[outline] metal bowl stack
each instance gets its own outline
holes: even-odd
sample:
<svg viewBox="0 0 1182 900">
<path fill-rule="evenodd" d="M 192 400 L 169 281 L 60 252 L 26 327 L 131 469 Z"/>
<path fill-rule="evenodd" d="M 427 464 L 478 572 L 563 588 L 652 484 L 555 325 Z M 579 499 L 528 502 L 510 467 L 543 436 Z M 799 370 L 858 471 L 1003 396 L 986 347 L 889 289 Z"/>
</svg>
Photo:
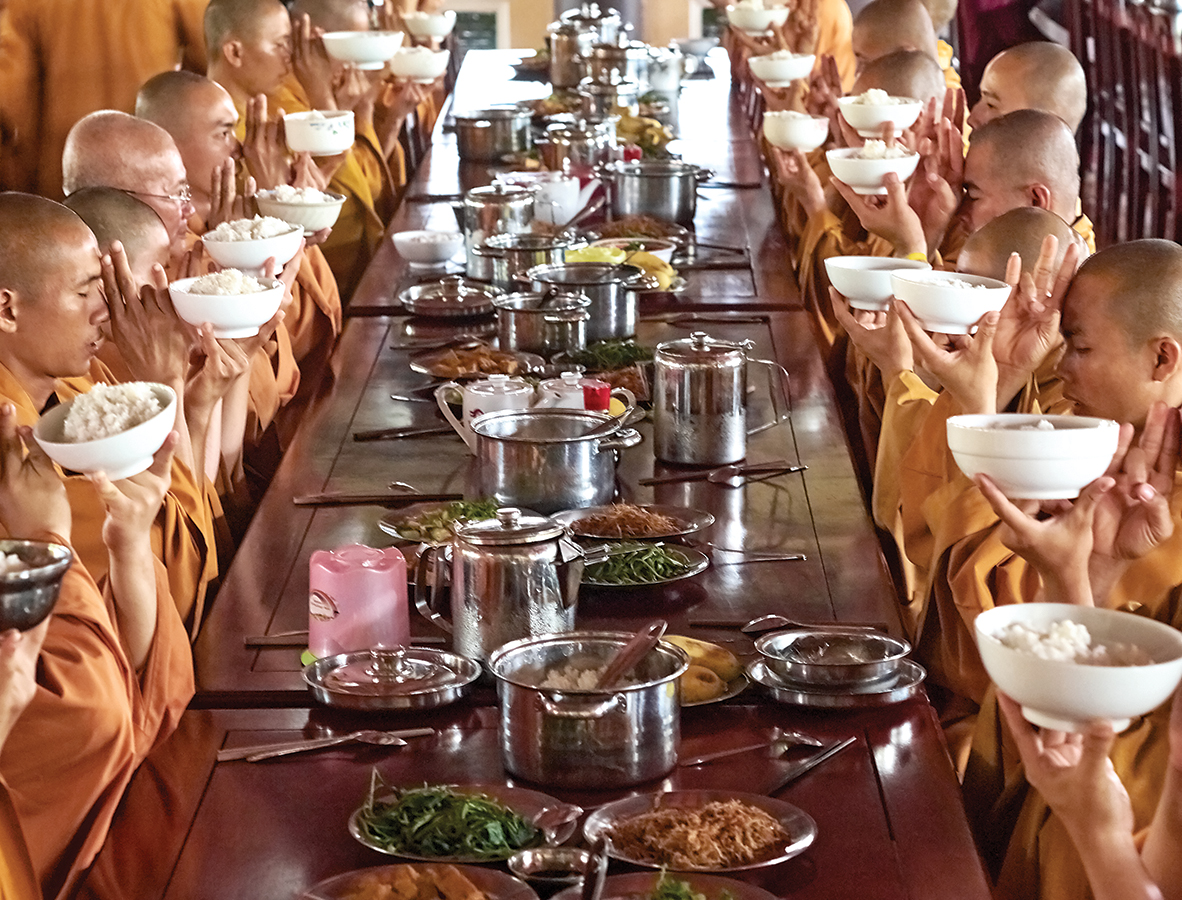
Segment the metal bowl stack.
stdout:
<svg viewBox="0 0 1182 900">
<path fill-rule="evenodd" d="M 897 675 L 901 663 L 911 648 L 907 642 L 865 627 L 830 626 L 777 632 L 762 637 L 756 641 L 756 647 L 768 669 L 783 682 L 815 690 L 830 691 L 861 688 L 891 679 Z"/>
</svg>

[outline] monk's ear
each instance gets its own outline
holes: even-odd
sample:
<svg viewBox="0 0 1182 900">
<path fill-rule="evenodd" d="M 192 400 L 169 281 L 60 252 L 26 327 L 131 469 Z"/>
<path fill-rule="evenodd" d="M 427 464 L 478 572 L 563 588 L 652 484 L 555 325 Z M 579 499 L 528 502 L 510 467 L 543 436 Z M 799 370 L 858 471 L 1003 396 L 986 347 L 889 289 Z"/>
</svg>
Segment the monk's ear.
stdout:
<svg viewBox="0 0 1182 900">
<path fill-rule="evenodd" d="M 1042 209 L 1050 210 L 1052 197 L 1050 189 L 1045 185 L 1040 183 L 1036 183 L 1028 187 L 1028 198 L 1032 207 Z"/>
<path fill-rule="evenodd" d="M 232 39 L 225 42 L 222 47 L 222 53 L 227 62 L 234 68 L 240 68 L 243 63 L 245 54 L 243 45 L 241 41 Z"/>
<path fill-rule="evenodd" d="M 1167 336 L 1160 336 L 1152 343 L 1155 354 L 1154 368 L 1152 377 L 1154 381 L 1163 382 L 1182 373 L 1182 346 L 1175 338 Z"/>
<path fill-rule="evenodd" d="M 0 334 L 10 334 L 16 332 L 17 318 L 16 309 L 18 298 L 16 292 L 10 288 L 0 288 Z"/>
</svg>

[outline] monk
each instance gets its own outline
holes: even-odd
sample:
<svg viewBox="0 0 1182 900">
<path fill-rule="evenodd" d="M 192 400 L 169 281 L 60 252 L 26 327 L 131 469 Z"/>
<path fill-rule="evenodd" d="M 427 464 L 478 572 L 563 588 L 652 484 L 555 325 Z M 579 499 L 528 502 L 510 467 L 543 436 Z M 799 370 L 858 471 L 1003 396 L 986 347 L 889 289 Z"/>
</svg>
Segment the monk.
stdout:
<svg viewBox="0 0 1182 900">
<path fill-rule="evenodd" d="M 848 5 L 840 0 L 801 0 L 791 5 L 794 11 L 782 27 L 772 29 L 772 39 L 752 37 L 733 27 L 728 29 L 728 41 L 731 45 L 732 69 L 740 77 L 749 78 L 750 74 L 745 64 L 746 56 L 767 53 L 783 47 L 798 52 L 815 53 L 819 63 L 826 57 L 831 57 L 842 87 L 851 86 L 856 78 L 857 63 L 851 46 L 852 16 Z"/>
<path fill-rule="evenodd" d="M 929 12 L 920 0 L 872 0 L 854 16 L 851 42 L 860 73 L 867 63 L 898 50 L 919 50 L 939 61 L 936 35 Z M 949 84 L 950 88 L 958 85 L 958 78 L 956 83 Z"/>
<path fill-rule="evenodd" d="M 1083 67 L 1070 50 L 1051 42 L 1035 41 L 1011 47 L 995 55 L 985 67 L 980 86 L 980 99 L 973 105 L 969 119 L 970 126 L 977 128 L 998 117 L 1019 109 L 1039 109 L 1053 114 L 1065 121 L 1073 133 L 1078 131 L 1087 108 L 1087 89 Z"/>
<path fill-rule="evenodd" d="M 0 145 L 0 156 L 10 153 L 15 156 L 14 180 L 0 188 L 30 191 L 55 199 L 62 197 L 62 153 L 69 129 L 83 116 L 96 110 L 112 108 L 131 111 L 138 86 L 151 75 L 180 65 L 200 71 L 205 61 L 201 24 L 205 0 L 113 0 L 12 0 L 0 24 L 0 134 L 8 135 L 8 146 Z"/>
</svg>

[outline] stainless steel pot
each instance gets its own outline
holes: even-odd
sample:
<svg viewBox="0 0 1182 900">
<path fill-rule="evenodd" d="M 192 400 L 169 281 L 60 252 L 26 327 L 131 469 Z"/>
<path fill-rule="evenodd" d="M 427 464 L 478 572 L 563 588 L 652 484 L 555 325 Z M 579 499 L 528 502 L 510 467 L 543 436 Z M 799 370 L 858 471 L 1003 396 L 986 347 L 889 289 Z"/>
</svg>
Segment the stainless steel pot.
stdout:
<svg viewBox="0 0 1182 900">
<path fill-rule="evenodd" d="M 583 31 L 574 23 L 555 22 L 548 27 L 548 41 L 550 53 L 550 78 L 554 91 L 575 87 L 585 74 L 585 65 L 581 52 L 589 47 L 594 37 L 592 33 Z"/>
<path fill-rule="evenodd" d="M 657 281 L 653 276 L 646 275 L 639 267 L 604 263 L 580 263 L 539 266 L 532 268 L 526 273 L 534 290 L 541 291 L 556 289 L 583 293 L 590 301 L 587 340 L 591 342 L 601 340 L 630 337 L 635 334 L 638 314 L 637 291 L 656 289 Z"/>
<path fill-rule="evenodd" d="M 527 233 L 503 233 L 489 237 L 479 252 L 492 260 L 492 281 L 496 286 L 509 290 L 524 286 L 527 282 L 523 274 L 533 266 L 564 263 L 566 250 L 581 242 L 572 236 Z"/>
<path fill-rule="evenodd" d="M 521 292 L 507 295 L 498 299 L 494 305 L 497 311 L 499 345 L 502 349 L 537 353 L 547 357 L 563 352 L 574 353 L 585 349 L 589 301 L 584 295 L 576 293 L 560 293 Z"/>
<path fill-rule="evenodd" d="M 609 163 L 616 158 L 618 148 L 615 118 L 609 118 L 602 121 L 579 119 L 572 122 L 555 122 L 548 127 L 544 139 L 539 142 L 539 154 L 544 166 L 550 171 L 561 172 L 589 173 L 595 168 Z"/>
<path fill-rule="evenodd" d="M 459 157 L 464 160 L 489 162 L 498 161 L 504 156 L 529 150 L 531 146 L 530 123 L 530 111 L 516 107 L 495 107 L 467 113 L 455 115 L 455 126 Z"/>
<path fill-rule="evenodd" d="M 622 27 L 622 20 L 618 12 L 610 7 L 602 8 L 596 2 L 584 2 L 579 7 L 567 10 L 560 15 L 560 22 L 573 25 L 583 33 L 589 35 L 591 43 L 615 44 L 619 42 Z"/>
<path fill-rule="evenodd" d="M 461 214 L 467 257 L 466 271 L 469 277 L 491 282 L 493 276 L 493 257 L 476 252 L 492 236 L 497 234 L 527 232 L 534 217 L 534 204 L 535 192 L 529 188 L 495 184 L 468 190 L 464 197 Z"/>
<path fill-rule="evenodd" d="M 500 739 L 506 768 L 516 776 L 549 786 L 595 790 L 620 788 L 662 777 L 675 766 L 680 742 L 680 675 L 689 666 L 685 654 L 673 645 L 661 643 L 642 660 L 635 673 L 635 683 L 608 691 L 539 688 L 547 673 L 573 663 L 577 668 L 600 669 L 632 635 L 618 632 L 577 632 L 509 643 L 492 655 L 489 666 L 497 682 L 501 710 Z"/>
<path fill-rule="evenodd" d="M 632 215 L 648 215 L 691 227 L 696 210 L 697 185 L 711 176 L 711 171 L 677 160 L 653 160 L 632 162 L 616 162 L 606 167 L 603 176 L 608 192 L 610 213 L 614 219 Z"/>
<path fill-rule="evenodd" d="M 585 57 L 586 69 L 586 76 L 592 83 L 600 85 L 611 85 L 626 77 L 628 66 L 628 47 L 614 44 L 597 44 L 593 45 Z"/>
<path fill-rule="evenodd" d="M 445 548 L 429 547 L 420 556 L 416 570 L 415 601 L 420 612 L 454 636 L 455 651 L 482 662 L 506 642 L 571 630 L 574 626 L 578 591 L 583 565 L 580 549 L 568 540 L 566 527 L 548 518 L 523 514 L 517 509 L 500 509 L 495 519 L 456 525 L 451 544 Z M 446 560 L 450 558 L 450 619 L 437 611 L 435 602 L 442 594 L 442 586 L 448 579 Z"/>
<path fill-rule="evenodd" d="M 490 412 L 476 418 L 471 426 L 476 438 L 476 478 L 478 495 L 495 497 L 499 504 L 525 507 L 546 513 L 605 504 L 613 497 L 616 475 L 616 450 L 636 445 L 642 439 L 636 430 L 622 428 L 619 423 L 605 435 L 587 438 L 585 434 L 612 418 L 604 413 L 567 409 L 531 409 Z"/>
</svg>

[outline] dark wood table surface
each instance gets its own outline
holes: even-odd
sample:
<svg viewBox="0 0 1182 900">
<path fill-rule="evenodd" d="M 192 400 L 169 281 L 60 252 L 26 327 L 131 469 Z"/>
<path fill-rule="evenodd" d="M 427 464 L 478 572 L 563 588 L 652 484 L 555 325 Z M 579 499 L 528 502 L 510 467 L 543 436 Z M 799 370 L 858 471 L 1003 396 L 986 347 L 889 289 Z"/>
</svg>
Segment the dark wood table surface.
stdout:
<svg viewBox="0 0 1182 900">
<path fill-rule="evenodd" d="M 194 646 L 198 694 L 179 730 L 136 774 L 83 896 L 287 900 L 326 876 L 390 860 L 355 843 L 344 826 L 376 767 L 390 782 L 514 783 L 501 763 L 496 695 L 486 686 L 453 706 L 433 711 L 362 715 L 315 707 L 300 680 L 299 647 L 247 648 L 244 637 L 306 628 L 309 555 L 353 541 L 384 547 L 391 542 L 377 527 L 381 506 L 295 508 L 292 497 L 322 491 L 379 491 L 396 479 L 428 491 L 466 491 L 472 458 L 455 435 L 374 443 L 352 441 L 354 430 L 443 422 L 432 404 L 391 400 L 428 383 L 409 369 L 406 345 L 432 332 L 398 312 L 397 291 L 415 278 L 386 241 L 361 285 L 322 391 L 313 404 L 256 515 Z M 617 481 L 621 497 L 710 510 L 717 523 L 695 538 L 724 547 L 803 552 L 808 561 L 731 564 L 742 557 L 713 550 L 711 567 L 700 575 L 659 590 L 582 592 L 578 627 L 624 629 L 662 615 L 674 630 L 721 641 L 749 659 L 753 645 L 732 626 L 773 610 L 807 622 L 869 622 L 901 634 L 895 595 L 856 482 L 839 415 L 764 187 L 704 188 L 696 222 L 699 241 L 744 246 L 752 263 L 747 270 L 691 271 L 685 296 L 646 298 L 637 339 L 652 344 L 702 330 L 720 338 L 753 340 L 756 356 L 775 359 L 789 371 L 790 416 L 750 439 L 748 459 L 789 458 L 809 470 L 736 489 L 705 483 L 638 488 L 637 479 L 667 469 L 653 461 L 650 426 L 641 445 L 623 452 Z M 964 818 L 958 787 L 938 725 L 923 695 L 895 706 L 837 711 L 810 710 L 774 703 L 752 688 L 731 700 L 682 712 L 682 755 L 742 745 L 778 726 L 800 728 L 825 739 L 856 736 L 857 744 L 775 795 L 808 811 L 820 826 L 817 842 L 796 860 L 737 876 L 786 897 L 987 898 L 989 891 Z M 686 156 L 714 168 L 720 181 L 755 183 L 763 176 L 758 154 L 728 86 L 723 55 L 718 80 L 688 83 L 682 105 Z M 420 725 L 436 726 L 438 734 L 399 750 L 358 746 L 263 763 L 215 763 L 216 749 L 299 737 Z M 457 109 L 545 94 L 544 85 L 507 81 L 509 53 L 470 53 L 456 86 Z M 668 778 L 635 789 L 714 787 L 759 792 L 770 789 L 780 763 L 751 755 L 696 769 L 675 769 Z M 407 196 L 452 193 L 459 188 L 454 141 L 442 116 L 435 142 Z M 454 224 L 446 202 L 405 202 L 389 230 Z M 753 368 L 749 421 L 770 422 L 773 410 L 767 381 Z M 626 794 L 620 790 L 600 794 L 549 792 L 590 807 Z M 412 612 L 414 638 L 440 641 L 437 629 Z"/>
</svg>

